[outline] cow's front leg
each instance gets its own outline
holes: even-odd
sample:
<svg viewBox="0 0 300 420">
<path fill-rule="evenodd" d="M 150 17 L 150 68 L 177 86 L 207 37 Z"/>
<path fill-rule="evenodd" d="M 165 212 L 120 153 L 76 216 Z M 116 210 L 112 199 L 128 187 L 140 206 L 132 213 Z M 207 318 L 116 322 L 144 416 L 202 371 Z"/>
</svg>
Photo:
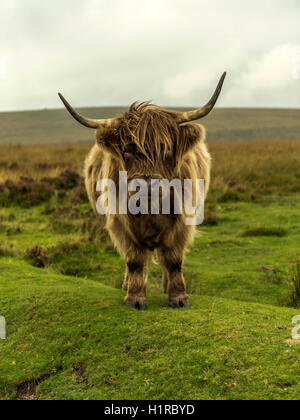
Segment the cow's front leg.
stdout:
<svg viewBox="0 0 300 420">
<path fill-rule="evenodd" d="M 127 295 L 125 298 L 125 304 L 129 307 L 135 308 L 139 310 L 146 310 L 146 286 L 144 281 L 145 277 L 145 272 L 146 268 L 143 259 L 137 260 L 128 259 L 126 265 L 126 275 L 125 275 L 127 286 Z"/>
<path fill-rule="evenodd" d="M 163 267 L 164 272 L 167 271 L 168 287 L 167 291 L 168 293 L 170 306 L 174 308 L 181 308 L 189 306 L 189 302 L 188 297 L 186 293 L 185 281 L 182 272 L 182 263 L 183 257 L 182 253 L 174 251 L 174 250 L 162 250 L 160 254 L 160 260 Z"/>
</svg>

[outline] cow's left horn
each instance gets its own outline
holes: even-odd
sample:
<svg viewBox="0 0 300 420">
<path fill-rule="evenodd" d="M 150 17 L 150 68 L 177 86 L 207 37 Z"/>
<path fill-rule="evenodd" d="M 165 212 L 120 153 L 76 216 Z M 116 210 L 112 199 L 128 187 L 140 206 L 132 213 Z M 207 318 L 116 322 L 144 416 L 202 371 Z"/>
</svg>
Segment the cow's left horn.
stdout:
<svg viewBox="0 0 300 420">
<path fill-rule="evenodd" d="M 63 96 L 61 93 L 57 93 L 68 111 L 73 117 L 73 118 L 86 127 L 96 129 L 102 127 L 109 127 L 113 125 L 114 118 L 106 119 L 93 119 L 87 118 L 81 115 L 76 111 L 73 108 L 67 101 Z"/>
<path fill-rule="evenodd" d="M 209 114 L 210 112 L 213 108 L 219 96 L 227 73 L 225 72 L 224 72 L 213 95 L 207 104 L 204 106 L 195 110 L 184 112 L 176 112 L 176 116 L 178 124 L 179 123 L 183 123 L 188 122 L 202 118 Z"/>
</svg>

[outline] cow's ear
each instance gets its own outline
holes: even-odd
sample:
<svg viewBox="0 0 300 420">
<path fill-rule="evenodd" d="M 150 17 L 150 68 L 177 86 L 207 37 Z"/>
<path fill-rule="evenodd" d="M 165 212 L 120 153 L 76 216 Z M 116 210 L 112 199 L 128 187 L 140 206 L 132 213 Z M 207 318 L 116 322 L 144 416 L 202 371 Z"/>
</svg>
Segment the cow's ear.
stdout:
<svg viewBox="0 0 300 420">
<path fill-rule="evenodd" d="M 205 136 L 206 132 L 204 127 L 199 124 L 188 124 L 180 127 L 180 133 L 179 140 L 177 146 L 176 155 L 180 161 L 184 156 L 186 154 L 192 150 L 198 143 L 205 140 Z"/>
<path fill-rule="evenodd" d="M 97 129 L 95 135 L 96 139 L 96 143 L 101 147 L 102 147 L 116 157 L 120 158 L 121 156 L 120 139 L 118 134 L 118 130 L 109 127 L 105 128 L 100 127 L 102 128 Z"/>
</svg>

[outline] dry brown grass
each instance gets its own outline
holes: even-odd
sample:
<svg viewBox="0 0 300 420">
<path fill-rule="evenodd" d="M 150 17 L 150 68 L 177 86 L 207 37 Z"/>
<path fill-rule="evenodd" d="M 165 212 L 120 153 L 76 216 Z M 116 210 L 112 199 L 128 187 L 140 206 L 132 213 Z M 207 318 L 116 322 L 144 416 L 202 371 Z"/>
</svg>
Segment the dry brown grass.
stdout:
<svg viewBox="0 0 300 420">
<path fill-rule="evenodd" d="M 209 145 L 213 160 L 212 186 L 209 196 L 209 201 L 212 205 L 217 201 L 251 200 L 266 194 L 288 194 L 300 191 L 300 141 L 268 141 L 266 142 L 233 142 L 213 143 Z M 29 177 L 38 180 L 45 178 L 56 178 L 64 171 L 69 169 L 82 175 L 83 162 L 90 148 L 90 145 L 76 145 L 54 146 L 0 146 L 0 184 L 8 180 L 18 181 L 20 177 Z"/>
<path fill-rule="evenodd" d="M 243 197 L 247 199 L 254 199 L 263 194 L 278 194 L 283 195 L 300 191 L 300 141 L 270 141 L 266 142 L 234 142 L 214 143 L 209 146 L 213 159 L 213 174 L 211 191 L 222 201 L 231 200 L 238 200 Z"/>
<path fill-rule="evenodd" d="M 82 173 L 84 158 L 90 147 L 87 145 L 74 145 L 52 146 L 0 146 L 0 184 L 7 180 L 18 181 L 20 177 L 29 177 L 38 180 L 46 177 L 54 178 L 60 175 L 64 170 L 69 169 Z"/>
</svg>

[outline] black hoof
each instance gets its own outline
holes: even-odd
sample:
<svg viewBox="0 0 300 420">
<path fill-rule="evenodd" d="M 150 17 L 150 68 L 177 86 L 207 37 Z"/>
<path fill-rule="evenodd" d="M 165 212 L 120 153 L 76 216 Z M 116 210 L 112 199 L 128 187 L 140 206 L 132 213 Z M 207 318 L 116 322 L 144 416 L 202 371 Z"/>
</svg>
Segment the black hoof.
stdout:
<svg viewBox="0 0 300 420">
<path fill-rule="evenodd" d="M 170 302 L 170 306 L 175 309 L 178 309 L 185 308 L 189 307 L 189 303 L 188 299 L 184 299 L 182 300 Z"/>
<path fill-rule="evenodd" d="M 147 308 L 146 303 L 141 304 L 138 302 L 133 303 L 131 302 L 127 302 L 125 303 L 127 307 L 128 307 L 142 311 L 146 310 Z"/>
</svg>

